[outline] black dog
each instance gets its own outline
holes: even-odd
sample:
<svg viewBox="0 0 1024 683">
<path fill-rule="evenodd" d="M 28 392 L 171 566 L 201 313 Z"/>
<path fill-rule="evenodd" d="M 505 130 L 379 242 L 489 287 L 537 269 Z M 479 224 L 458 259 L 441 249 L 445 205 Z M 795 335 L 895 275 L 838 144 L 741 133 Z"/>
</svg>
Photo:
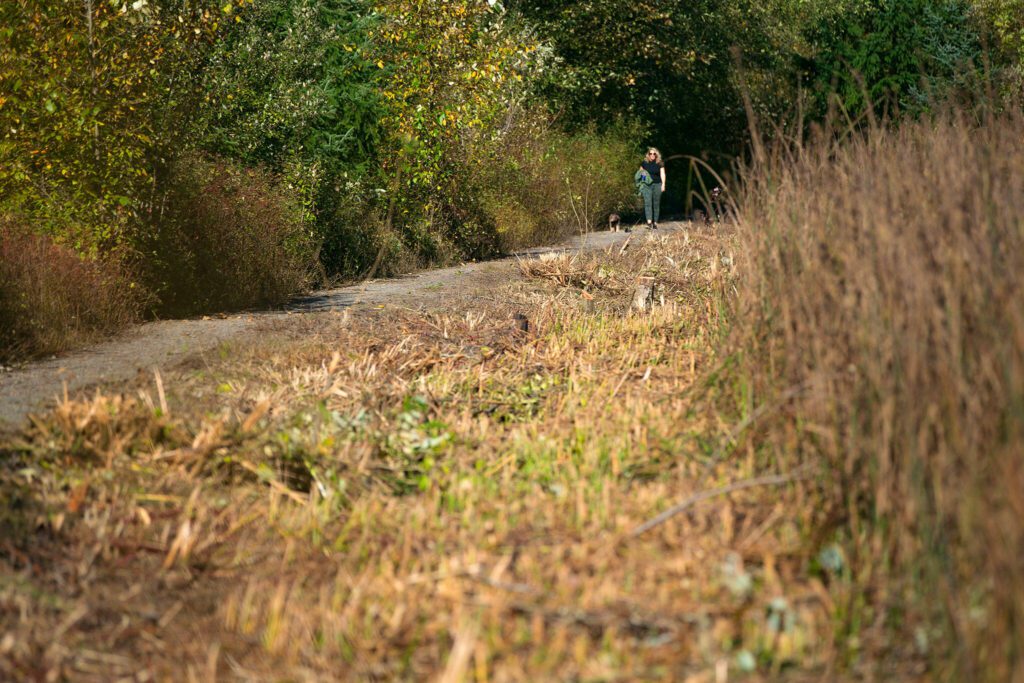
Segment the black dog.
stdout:
<svg viewBox="0 0 1024 683">
<path fill-rule="evenodd" d="M 693 222 L 708 224 L 724 220 L 729 211 L 729 207 L 724 198 L 724 192 L 721 187 L 716 186 L 711 191 L 707 202 L 705 206 L 707 210 L 695 209 L 693 217 Z"/>
</svg>

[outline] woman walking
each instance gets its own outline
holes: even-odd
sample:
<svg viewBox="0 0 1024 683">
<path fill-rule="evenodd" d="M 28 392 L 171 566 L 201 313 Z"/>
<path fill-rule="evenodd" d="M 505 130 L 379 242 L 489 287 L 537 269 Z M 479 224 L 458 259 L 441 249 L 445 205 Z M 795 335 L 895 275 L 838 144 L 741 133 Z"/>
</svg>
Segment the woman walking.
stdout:
<svg viewBox="0 0 1024 683">
<path fill-rule="evenodd" d="M 657 149 L 652 147 L 648 150 L 639 170 L 636 174 L 641 195 L 643 198 L 646 221 L 648 229 L 658 229 L 661 195 L 665 191 L 666 173 L 661 154 Z"/>
</svg>

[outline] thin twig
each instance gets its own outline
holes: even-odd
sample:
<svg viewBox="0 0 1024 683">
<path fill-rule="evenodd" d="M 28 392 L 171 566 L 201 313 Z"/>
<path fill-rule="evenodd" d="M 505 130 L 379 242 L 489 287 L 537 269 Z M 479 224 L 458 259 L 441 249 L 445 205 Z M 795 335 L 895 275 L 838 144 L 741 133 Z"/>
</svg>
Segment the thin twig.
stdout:
<svg viewBox="0 0 1024 683">
<path fill-rule="evenodd" d="M 783 475 L 772 475 L 744 480 L 718 488 L 704 491 L 694 494 L 631 531 L 627 537 L 631 539 L 636 537 L 678 515 L 699 502 L 743 490 L 763 486 L 777 486 L 808 477 L 810 473 L 799 469 L 791 473 Z"/>
</svg>

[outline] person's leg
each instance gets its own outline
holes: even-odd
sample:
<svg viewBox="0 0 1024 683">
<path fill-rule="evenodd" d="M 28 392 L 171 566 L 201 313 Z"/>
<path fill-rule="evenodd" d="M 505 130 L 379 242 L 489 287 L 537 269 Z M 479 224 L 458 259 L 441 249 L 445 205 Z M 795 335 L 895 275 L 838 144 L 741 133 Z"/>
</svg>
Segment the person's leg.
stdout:
<svg viewBox="0 0 1024 683">
<path fill-rule="evenodd" d="M 652 220 L 655 225 L 658 223 L 660 215 L 660 204 L 662 192 L 662 184 L 658 183 L 652 185 Z"/>
<path fill-rule="evenodd" d="M 653 219 L 652 186 L 646 185 L 641 185 L 641 193 L 643 198 L 645 215 L 646 221 L 649 226 L 652 223 Z"/>
</svg>

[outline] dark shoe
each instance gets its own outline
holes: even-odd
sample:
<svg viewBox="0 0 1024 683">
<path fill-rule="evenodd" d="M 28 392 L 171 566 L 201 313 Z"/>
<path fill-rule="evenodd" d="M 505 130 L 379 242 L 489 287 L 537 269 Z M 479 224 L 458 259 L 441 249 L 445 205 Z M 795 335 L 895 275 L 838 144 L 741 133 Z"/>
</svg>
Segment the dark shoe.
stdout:
<svg viewBox="0 0 1024 683">
<path fill-rule="evenodd" d="M 658 224 L 656 222 L 652 224 L 652 229 L 654 230 L 658 230 L 659 228 Z"/>
<path fill-rule="evenodd" d="M 653 222 L 648 222 L 646 225 L 647 229 L 651 230 L 656 228 L 654 227 L 656 227 Z"/>
</svg>

